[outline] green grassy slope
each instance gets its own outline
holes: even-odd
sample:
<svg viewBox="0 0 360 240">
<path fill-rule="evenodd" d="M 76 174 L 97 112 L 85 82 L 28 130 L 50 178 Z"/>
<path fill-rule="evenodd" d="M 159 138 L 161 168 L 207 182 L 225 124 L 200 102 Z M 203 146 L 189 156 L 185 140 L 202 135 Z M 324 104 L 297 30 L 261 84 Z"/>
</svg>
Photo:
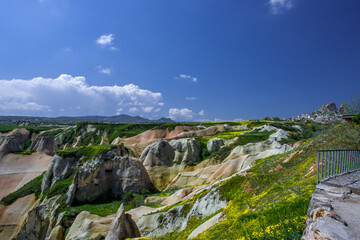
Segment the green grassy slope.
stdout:
<svg viewBox="0 0 360 240">
<path fill-rule="evenodd" d="M 222 197 L 228 200 L 228 205 L 224 212 L 227 218 L 197 237 L 196 239 L 300 239 L 303 231 L 309 202 L 315 188 L 316 180 L 316 149 L 360 149 L 360 126 L 344 123 L 332 127 L 317 137 L 303 141 L 302 145 L 293 151 L 259 160 L 243 175 L 237 176 L 223 182 L 219 186 Z M 184 231 L 171 233 L 159 239 L 185 239 L 189 233 L 207 219 L 192 219 Z"/>
</svg>

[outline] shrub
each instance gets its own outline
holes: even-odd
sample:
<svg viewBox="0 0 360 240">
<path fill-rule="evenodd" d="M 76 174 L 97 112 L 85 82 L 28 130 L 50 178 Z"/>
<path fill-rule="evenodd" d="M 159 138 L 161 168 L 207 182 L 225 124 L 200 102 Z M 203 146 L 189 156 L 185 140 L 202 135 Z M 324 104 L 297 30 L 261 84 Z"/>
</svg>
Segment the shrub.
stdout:
<svg viewBox="0 0 360 240">
<path fill-rule="evenodd" d="M 16 200 L 20 198 L 28 195 L 34 193 L 36 198 L 37 198 L 40 196 L 41 192 L 41 185 L 44 173 L 42 174 L 24 185 L 24 186 L 12 193 L 11 193 L 2 199 L 1 200 L 0 202 L 6 205 L 9 205 L 16 201 Z"/>
<path fill-rule="evenodd" d="M 352 120 L 354 123 L 359 125 L 360 123 L 360 113 L 358 114 L 356 114 L 352 119 Z"/>
</svg>

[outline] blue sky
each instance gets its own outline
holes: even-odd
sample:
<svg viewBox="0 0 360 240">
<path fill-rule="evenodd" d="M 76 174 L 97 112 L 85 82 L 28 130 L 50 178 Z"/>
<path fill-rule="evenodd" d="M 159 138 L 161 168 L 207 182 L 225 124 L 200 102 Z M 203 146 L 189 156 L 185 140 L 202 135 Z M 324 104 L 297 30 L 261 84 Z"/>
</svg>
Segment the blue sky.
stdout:
<svg viewBox="0 0 360 240">
<path fill-rule="evenodd" d="M 97 1 L 93 0 L 3 0 L 0 9 L 0 115 L 64 116 L 129 114 L 154 119 L 168 116 L 177 121 L 256 119 L 267 117 L 287 117 L 316 110 L 324 103 L 333 101 L 338 105 L 360 94 L 360 0 L 225 0 L 184 0 L 180 1 L 160 0 Z"/>
</svg>

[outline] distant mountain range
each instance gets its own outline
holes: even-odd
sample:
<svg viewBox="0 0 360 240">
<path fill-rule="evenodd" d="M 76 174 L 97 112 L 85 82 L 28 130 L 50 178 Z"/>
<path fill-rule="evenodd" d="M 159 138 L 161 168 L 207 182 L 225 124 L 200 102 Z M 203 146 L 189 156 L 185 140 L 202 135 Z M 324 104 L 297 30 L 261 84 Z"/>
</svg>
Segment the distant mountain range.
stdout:
<svg viewBox="0 0 360 240">
<path fill-rule="evenodd" d="M 78 122 L 94 122 L 117 123 L 170 123 L 174 121 L 169 118 L 161 118 L 157 120 L 152 120 L 140 117 L 141 116 L 132 116 L 121 114 L 122 115 L 110 116 L 90 116 L 68 117 L 64 116 L 58 117 L 44 117 L 22 116 L 0 116 L 0 124 L 16 124 L 20 125 L 45 124 L 72 124 Z"/>
</svg>

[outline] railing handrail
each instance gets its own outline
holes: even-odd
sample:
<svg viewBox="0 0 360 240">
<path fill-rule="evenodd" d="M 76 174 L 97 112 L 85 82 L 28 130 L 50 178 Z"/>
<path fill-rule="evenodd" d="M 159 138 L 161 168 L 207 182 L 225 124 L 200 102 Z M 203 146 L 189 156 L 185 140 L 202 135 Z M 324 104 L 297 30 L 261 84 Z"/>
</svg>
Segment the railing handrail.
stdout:
<svg viewBox="0 0 360 240">
<path fill-rule="evenodd" d="M 317 167 L 317 184 L 322 180 L 345 173 L 351 171 L 355 170 L 360 169 L 360 150 L 351 150 L 345 149 L 347 150 L 318 150 Z"/>
</svg>

